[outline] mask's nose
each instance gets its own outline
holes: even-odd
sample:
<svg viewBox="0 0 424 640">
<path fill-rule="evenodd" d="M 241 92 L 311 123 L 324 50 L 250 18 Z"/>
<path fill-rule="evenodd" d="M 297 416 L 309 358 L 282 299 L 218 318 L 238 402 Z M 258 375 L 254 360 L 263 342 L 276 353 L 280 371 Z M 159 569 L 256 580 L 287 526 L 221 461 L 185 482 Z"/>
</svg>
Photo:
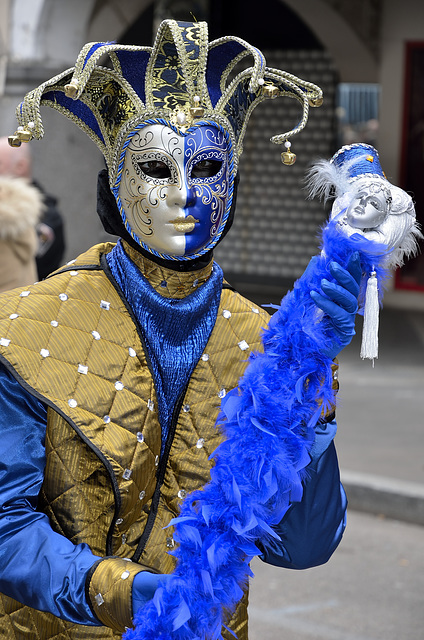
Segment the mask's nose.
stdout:
<svg viewBox="0 0 424 640">
<path fill-rule="evenodd" d="M 169 206 L 174 206 L 179 208 L 184 209 L 193 205 L 196 199 L 194 189 L 189 187 L 186 183 L 181 186 L 172 185 L 168 187 L 168 193 L 167 197 Z"/>
<path fill-rule="evenodd" d="M 168 188 L 167 198 L 169 206 L 173 207 L 184 208 L 186 203 L 187 197 L 187 190 L 185 185 L 180 186 L 174 185 L 170 185 Z"/>
</svg>

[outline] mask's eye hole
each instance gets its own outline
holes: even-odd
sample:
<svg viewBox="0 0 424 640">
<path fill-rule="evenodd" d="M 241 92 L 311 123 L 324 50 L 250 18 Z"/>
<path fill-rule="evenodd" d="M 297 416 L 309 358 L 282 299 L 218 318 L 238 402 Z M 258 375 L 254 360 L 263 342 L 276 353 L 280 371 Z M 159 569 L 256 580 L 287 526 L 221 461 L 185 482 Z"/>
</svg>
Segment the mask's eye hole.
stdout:
<svg viewBox="0 0 424 640">
<path fill-rule="evenodd" d="M 211 177 L 217 174 L 220 170 L 222 165 L 222 161 L 216 160 L 210 160 L 206 159 L 198 162 L 194 165 L 191 172 L 192 178 L 200 178 Z"/>
<path fill-rule="evenodd" d="M 158 179 L 166 179 L 171 177 L 171 172 L 167 164 L 161 161 L 153 160 L 149 160 L 151 161 L 138 162 L 138 166 L 144 174 L 150 177 Z"/>
</svg>

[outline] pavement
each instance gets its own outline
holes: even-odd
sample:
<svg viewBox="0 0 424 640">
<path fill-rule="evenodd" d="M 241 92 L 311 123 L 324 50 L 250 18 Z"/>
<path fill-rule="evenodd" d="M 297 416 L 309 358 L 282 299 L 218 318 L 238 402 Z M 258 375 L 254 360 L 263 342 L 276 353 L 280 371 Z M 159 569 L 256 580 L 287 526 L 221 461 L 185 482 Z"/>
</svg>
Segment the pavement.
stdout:
<svg viewBox="0 0 424 640">
<path fill-rule="evenodd" d="M 356 333 L 351 344 L 339 355 L 339 390 L 337 412 L 338 431 L 336 441 L 342 480 L 348 497 L 350 509 L 424 526 L 424 293 L 403 297 L 395 292 L 386 295 L 379 319 L 379 357 L 373 362 L 359 358 L 362 329 L 362 317 L 357 316 Z M 276 292 L 243 288 L 235 285 L 242 293 L 258 304 L 269 302 L 278 303 L 280 296 Z"/>
<path fill-rule="evenodd" d="M 340 387 L 337 412 L 338 432 L 336 439 L 342 478 L 351 508 L 424 526 L 424 312 L 386 307 L 380 313 L 379 356 L 372 367 L 371 361 L 362 361 L 359 356 L 362 318 L 357 321 L 357 334 L 351 344 L 340 355 Z"/>
<path fill-rule="evenodd" d="M 250 585 L 249 624 L 249 640 L 424 640 L 424 539 L 422 526 L 348 509 L 347 527 L 339 547 L 325 565 L 300 571 L 284 570 L 264 563 L 257 559 L 251 564 L 255 576 Z"/>
</svg>

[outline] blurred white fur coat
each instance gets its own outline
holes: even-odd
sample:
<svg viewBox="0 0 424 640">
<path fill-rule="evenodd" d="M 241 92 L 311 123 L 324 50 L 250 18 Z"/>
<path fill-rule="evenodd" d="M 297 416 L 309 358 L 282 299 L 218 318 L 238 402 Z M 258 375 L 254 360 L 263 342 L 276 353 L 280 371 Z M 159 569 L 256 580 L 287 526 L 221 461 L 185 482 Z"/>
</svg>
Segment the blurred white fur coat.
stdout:
<svg viewBox="0 0 424 640">
<path fill-rule="evenodd" d="M 37 273 L 35 260 L 38 244 L 36 226 L 40 218 L 43 206 L 41 193 L 25 180 L 18 178 L 0 177 L 0 292 L 20 286 L 32 284 L 37 280 Z"/>
</svg>

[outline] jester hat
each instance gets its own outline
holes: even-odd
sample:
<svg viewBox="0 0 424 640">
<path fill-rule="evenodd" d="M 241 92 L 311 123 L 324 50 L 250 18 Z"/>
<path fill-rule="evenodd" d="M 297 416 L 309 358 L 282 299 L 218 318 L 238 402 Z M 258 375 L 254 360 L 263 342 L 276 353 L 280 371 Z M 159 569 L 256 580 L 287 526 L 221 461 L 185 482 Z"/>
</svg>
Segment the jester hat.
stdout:
<svg viewBox="0 0 424 640">
<path fill-rule="evenodd" d="M 270 138 L 273 143 L 286 145 L 282 157 L 284 164 L 293 164 L 295 157 L 290 151 L 289 138 L 304 128 L 308 118 L 309 107 L 322 105 L 322 92 L 319 87 L 281 70 L 267 67 L 263 53 L 238 37 L 225 37 L 209 42 L 207 22 L 191 23 L 166 20 L 160 24 L 153 47 L 124 45 L 113 43 L 88 43 L 82 49 L 74 67 L 54 77 L 27 94 L 17 109 L 18 129 L 8 140 L 12 146 L 44 137 L 40 110 L 41 104 L 53 107 L 72 120 L 94 140 L 105 158 L 112 192 L 117 196 L 126 147 L 138 128 L 157 122 L 165 123 L 183 136 L 190 131 L 190 127 L 213 123 L 224 132 L 228 140 L 230 173 L 229 196 L 226 212 L 213 244 L 218 242 L 230 212 L 234 182 L 247 124 L 253 109 L 265 99 L 286 96 L 296 99 L 302 106 L 302 114 L 299 122 L 291 130 Z M 252 64 L 239 72 L 235 67 L 249 56 Z M 104 66 L 106 54 L 109 59 L 109 66 Z"/>
</svg>

